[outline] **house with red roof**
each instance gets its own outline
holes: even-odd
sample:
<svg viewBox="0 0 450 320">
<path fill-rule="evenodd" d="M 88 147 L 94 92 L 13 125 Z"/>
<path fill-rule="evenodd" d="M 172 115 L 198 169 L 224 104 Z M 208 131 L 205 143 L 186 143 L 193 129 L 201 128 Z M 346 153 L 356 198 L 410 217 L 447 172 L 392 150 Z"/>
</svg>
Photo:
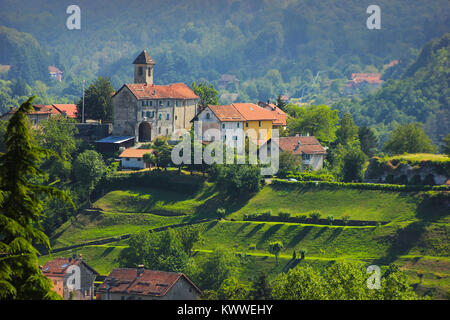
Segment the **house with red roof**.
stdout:
<svg viewBox="0 0 450 320">
<path fill-rule="evenodd" d="M 27 116 L 33 125 L 38 125 L 41 121 L 49 118 L 49 117 L 61 115 L 67 117 L 76 118 L 77 109 L 75 104 L 54 104 L 52 105 L 33 105 L 33 111 L 28 113 L 27 112 Z M 8 112 L 0 116 L 0 120 L 9 120 L 14 114 L 17 111 L 16 108 L 11 107 Z"/>
<path fill-rule="evenodd" d="M 279 137 L 278 143 L 274 140 L 270 140 L 260 148 L 267 148 L 269 155 L 270 153 L 272 143 L 276 143 L 279 148 L 279 152 L 290 152 L 302 158 L 302 167 L 304 168 L 308 167 L 314 170 L 319 170 L 323 168 L 323 164 L 326 156 L 326 150 L 314 136 L 305 136 L 295 135 L 297 136 L 283 137 Z"/>
<path fill-rule="evenodd" d="M 62 76 L 63 72 L 61 70 L 54 66 L 48 66 L 49 73 L 51 78 L 57 80 L 61 82 L 62 80 Z"/>
<path fill-rule="evenodd" d="M 360 89 L 366 86 L 367 86 L 371 89 L 373 89 L 377 88 L 381 86 L 383 82 L 383 80 L 381 80 L 381 74 L 377 73 L 353 73 L 351 77 L 353 78 L 347 82 L 345 86 L 345 91 L 348 93 L 354 93 L 356 89 Z"/>
<path fill-rule="evenodd" d="M 272 111 L 276 119 L 273 122 L 273 128 L 285 128 L 287 124 L 287 114 L 282 110 L 274 104 L 269 102 L 269 100 L 267 103 L 259 100 L 258 104 L 259 106 L 264 108 L 270 111 Z"/>
<path fill-rule="evenodd" d="M 130 149 L 126 149 L 118 156 L 121 160 L 121 167 L 124 169 L 136 169 L 141 170 L 145 168 L 149 168 L 150 166 L 151 165 L 145 163 L 143 158 L 144 154 L 151 153 L 153 153 L 153 149 L 140 149 L 128 148 Z"/>
<path fill-rule="evenodd" d="M 55 258 L 52 260 L 47 262 L 44 266 L 40 267 L 42 273 L 52 281 L 54 291 L 66 300 L 70 299 L 79 300 L 92 300 L 94 297 L 94 282 L 99 273 L 84 261 L 81 254 L 66 258 Z"/>
<path fill-rule="evenodd" d="M 141 264 L 138 268 L 118 268 L 113 270 L 105 279 L 97 290 L 97 300 L 197 300 L 202 291 L 185 275 L 180 273 L 150 270 L 144 269 Z"/>
<path fill-rule="evenodd" d="M 177 83 L 166 85 L 157 85 L 153 83 L 154 68 L 155 62 L 144 49 L 133 62 L 134 66 L 134 83 L 128 84 L 124 84 L 113 96 L 113 106 L 114 110 L 113 131 L 113 136 L 135 136 L 138 142 L 146 142 L 154 140 L 155 137 L 162 136 L 170 137 L 177 134 L 178 129 L 185 129 L 189 130 L 191 126 L 190 120 L 194 117 L 197 111 L 199 98 L 185 83 Z"/>
</svg>

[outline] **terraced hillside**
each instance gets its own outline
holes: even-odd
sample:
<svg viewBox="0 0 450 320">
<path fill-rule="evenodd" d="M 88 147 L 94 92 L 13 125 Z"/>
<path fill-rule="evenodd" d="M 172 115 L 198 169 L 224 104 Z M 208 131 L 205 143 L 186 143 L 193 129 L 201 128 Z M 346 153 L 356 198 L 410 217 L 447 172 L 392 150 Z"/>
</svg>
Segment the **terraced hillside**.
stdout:
<svg viewBox="0 0 450 320">
<path fill-rule="evenodd" d="M 235 251 L 245 258 L 245 267 L 241 276 L 245 281 L 257 270 L 264 270 L 272 277 L 286 268 L 291 262 L 293 250 L 306 249 L 306 259 L 300 263 L 316 266 L 320 268 L 337 260 L 355 260 L 383 266 L 393 263 L 400 265 L 415 284 L 418 292 L 430 294 L 439 298 L 446 298 L 450 287 L 450 240 L 448 205 L 448 191 L 436 201 L 436 192 L 401 192 L 318 187 L 298 187 L 267 185 L 258 194 L 235 200 L 228 199 L 215 189 L 213 184 L 206 182 L 195 192 L 190 194 L 155 188 L 122 188 L 110 191 L 93 204 L 95 210 L 78 215 L 77 220 L 62 227 L 53 239 L 55 248 L 66 245 L 146 230 L 187 221 L 194 221 L 200 217 L 214 217 L 217 208 L 222 207 L 226 209 L 226 218 L 204 223 L 204 242 L 195 245 L 196 259 L 206 255 L 219 245 Z M 281 211 L 288 212 L 293 216 L 301 215 L 312 210 L 318 210 L 324 218 L 332 214 L 336 219 L 348 214 L 352 220 L 384 221 L 388 224 L 373 226 L 345 226 L 265 221 L 244 221 L 244 214 L 259 213 L 271 210 L 274 216 Z M 116 257 L 127 245 L 126 240 L 103 245 L 82 247 L 78 249 L 89 263 L 105 275 L 117 265 Z M 269 241 L 283 241 L 284 247 L 279 257 L 280 263 L 276 266 L 274 256 L 267 252 Z M 54 255 L 59 256 L 69 255 L 70 251 L 62 251 Z M 40 261 L 48 260 L 49 256 L 43 256 Z"/>
</svg>

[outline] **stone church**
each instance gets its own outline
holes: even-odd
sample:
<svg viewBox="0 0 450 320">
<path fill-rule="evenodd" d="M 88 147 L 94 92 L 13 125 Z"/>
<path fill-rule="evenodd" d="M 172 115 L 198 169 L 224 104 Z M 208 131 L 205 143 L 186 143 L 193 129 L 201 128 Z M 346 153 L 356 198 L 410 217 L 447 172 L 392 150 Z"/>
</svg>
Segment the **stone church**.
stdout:
<svg viewBox="0 0 450 320">
<path fill-rule="evenodd" d="M 176 83 L 168 85 L 154 85 L 153 80 L 155 62 L 145 50 L 134 60 L 134 83 L 130 84 L 125 84 L 114 94 L 113 99 L 114 112 L 113 131 L 113 136 L 136 136 L 136 141 L 143 142 L 152 141 L 158 136 L 163 136 L 177 138 L 173 136 L 176 129 L 190 129 L 192 124 L 191 121 L 197 112 L 199 98 L 185 83 Z"/>
</svg>

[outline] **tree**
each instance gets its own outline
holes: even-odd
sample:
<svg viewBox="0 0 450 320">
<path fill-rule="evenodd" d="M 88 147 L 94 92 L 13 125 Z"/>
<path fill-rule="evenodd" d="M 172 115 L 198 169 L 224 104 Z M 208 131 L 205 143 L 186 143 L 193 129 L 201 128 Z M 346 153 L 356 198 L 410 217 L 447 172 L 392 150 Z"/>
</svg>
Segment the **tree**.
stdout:
<svg viewBox="0 0 450 320">
<path fill-rule="evenodd" d="M 336 131 L 336 142 L 345 145 L 354 140 L 354 139 L 358 139 L 358 128 L 354 123 L 353 118 L 349 112 L 346 112 L 341 119 L 339 125 L 340 125 L 338 129 Z"/>
<path fill-rule="evenodd" d="M 179 229 L 177 230 L 177 234 L 180 240 L 184 250 L 186 254 L 190 257 L 192 254 L 192 249 L 194 245 L 194 244 L 202 240 L 201 234 L 203 230 L 203 226 L 195 226 L 194 225 Z"/>
<path fill-rule="evenodd" d="M 416 153 L 433 153 L 438 151 L 435 145 L 433 145 L 431 139 L 427 136 L 422 127 L 422 124 L 418 123 L 410 123 L 401 125 L 394 129 L 391 135 L 389 140 L 384 144 L 384 149 L 391 154 Z"/>
<path fill-rule="evenodd" d="M 146 164 L 146 165 L 150 167 L 151 164 L 155 164 L 156 163 L 156 159 L 157 159 L 155 155 L 156 154 L 151 153 L 147 153 L 143 155 L 143 160 Z"/>
<path fill-rule="evenodd" d="M 222 300 L 248 300 L 250 295 L 250 289 L 248 285 L 243 283 L 238 280 L 234 275 L 224 280 L 224 281 L 217 291 L 217 299 Z"/>
<path fill-rule="evenodd" d="M 238 273 L 239 261 L 235 255 L 222 248 L 218 247 L 213 250 L 213 252 L 207 255 L 207 257 L 201 260 L 198 264 L 198 269 L 196 273 L 191 276 L 195 283 L 203 290 L 218 290 L 224 281 L 234 274 Z"/>
<path fill-rule="evenodd" d="M 268 248 L 268 252 L 272 254 L 276 257 L 276 264 L 278 264 L 278 256 L 282 249 L 283 249 L 283 245 L 282 242 L 277 241 L 269 244 Z"/>
<path fill-rule="evenodd" d="M 86 150 L 78 156 L 74 162 L 73 169 L 74 176 L 81 186 L 81 187 L 87 191 L 87 197 L 90 204 L 90 196 L 95 187 L 100 180 L 103 176 L 106 170 L 106 167 L 100 154 L 93 150 Z"/>
<path fill-rule="evenodd" d="M 50 151 L 37 146 L 32 136 L 27 114 L 33 110 L 32 103 L 34 96 L 23 103 L 10 120 L 6 131 L 5 140 L 6 152 L 0 155 L 0 223 L 1 231 L 0 250 L 3 254 L 0 258 L 0 299 L 57 299 L 58 295 L 51 290 L 52 285 L 50 280 L 43 275 L 38 266 L 36 244 L 42 244 L 50 250 L 49 238 L 42 232 L 40 222 L 42 217 L 43 199 L 50 197 L 63 200 L 72 204 L 71 200 L 64 192 L 52 187 L 34 183 L 34 181 L 45 181 L 45 176 L 39 168 L 42 158 L 49 155 Z"/>
<path fill-rule="evenodd" d="M 220 187 L 224 189 L 227 193 L 233 197 L 241 196 L 243 192 L 250 193 L 258 192 L 262 188 L 264 180 L 260 173 L 260 168 L 254 165 L 242 164 L 233 164 L 231 165 L 219 165 L 215 167 L 218 169 L 217 179 L 220 183 Z"/>
<path fill-rule="evenodd" d="M 378 139 L 375 135 L 372 129 L 366 126 L 362 126 L 358 128 L 358 135 L 360 143 L 361 149 L 368 157 L 372 157 L 376 154 L 378 146 Z"/>
<path fill-rule="evenodd" d="M 297 110 L 297 119 L 288 119 L 288 126 L 290 134 L 298 133 L 306 135 L 307 134 L 314 135 L 320 142 L 329 143 L 335 140 L 336 136 L 336 125 L 339 123 L 338 110 L 333 110 L 329 107 L 325 105 L 311 105 Z"/>
<path fill-rule="evenodd" d="M 348 148 L 345 153 L 343 157 L 343 164 L 341 174 L 344 182 L 350 182 L 355 180 L 360 181 L 363 179 L 363 166 L 367 159 L 366 155 L 360 149 L 358 144 L 355 143 L 351 145 L 348 145 Z"/>
<path fill-rule="evenodd" d="M 276 106 L 282 110 L 285 111 L 285 108 L 287 104 L 283 99 L 282 101 L 281 94 L 279 94 L 276 101 Z"/>
<path fill-rule="evenodd" d="M 36 138 L 41 146 L 50 150 L 54 151 L 55 155 L 50 157 L 48 160 L 43 163 L 43 169 L 49 173 L 51 178 L 56 178 L 67 179 L 70 175 L 72 163 L 72 156 L 78 148 L 77 141 L 74 136 L 78 131 L 76 127 L 76 123 L 73 119 L 61 116 L 57 116 L 55 117 L 51 117 L 41 122 L 39 127 L 36 131 Z"/>
<path fill-rule="evenodd" d="M 194 92 L 194 93 L 200 97 L 199 105 L 203 108 L 207 107 L 209 105 L 218 105 L 219 103 L 218 92 L 211 83 L 203 82 L 197 85 L 194 81 L 191 86 Z"/>
<path fill-rule="evenodd" d="M 282 151 L 279 155 L 279 167 L 278 176 L 283 177 L 285 177 L 288 171 L 295 172 L 296 172 L 301 164 L 301 158 L 298 156 L 289 151 Z"/>
<path fill-rule="evenodd" d="M 264 271 L 262 271 L 256 278 L 253 283 L 252 285 L 251 296 L 252 296 L 254 300 L 269 300 L 272 298 L 271 295 L 271 288 L 266 275 Z"/>
<path fill-rule="evenodd" d="M 102 77 L 98 77 L 85 91 L 85 102 L 84 111 L 85 119 L 89 119 L 105 121 L 110 122 L 113 120 L 113 107 L 112 98 L 114 91 L 109 79 Z M 82 119 L 82 99 L 80 99 L 77 104 L 77 115 L 79 119 Z"/>
<path fill-rule="evenodd" d="M 443 138 L 442 151 L 443 153 L 449 155 L 450 157 L 450 134 L 447 134 L 447 136 Z"/>
</svg>

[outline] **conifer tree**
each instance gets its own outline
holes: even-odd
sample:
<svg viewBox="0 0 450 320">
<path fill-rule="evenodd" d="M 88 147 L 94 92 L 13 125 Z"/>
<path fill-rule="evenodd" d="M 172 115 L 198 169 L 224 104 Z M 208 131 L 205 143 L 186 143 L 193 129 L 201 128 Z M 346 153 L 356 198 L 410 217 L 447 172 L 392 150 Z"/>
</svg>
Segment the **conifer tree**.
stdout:
<svg viewBox="0 0 450 320">
<path fill-rule="evenodd" d="M 72 201 L 64 192 L 52 187 L 43 185 L 35 181 L 46 181 L 46 175 L 39 168 L 42 158 L 51 154 L 51 151 L 39 147 L 33 140 L 29 122 L 26 114 L 32 110 L 32 103 L 34 95 L 21 105 L 9 122 L 5 136 L 6 153 L 0 154 L 0 291 L 0 299 L 15 299 L 26 300 L 57 299 L 59 296 L 51 290 L 52 285 L 50 280 L 44 276 L 39 268 L 37 257 L 38 251 L 36 246 L 40 244 L 45 246 L 50 250 L 49 238 L 42 231 L 41 224 L 43 201 L 46 197 L 60 199 L 68 202 L 73 205 Z"/>
</svg>

